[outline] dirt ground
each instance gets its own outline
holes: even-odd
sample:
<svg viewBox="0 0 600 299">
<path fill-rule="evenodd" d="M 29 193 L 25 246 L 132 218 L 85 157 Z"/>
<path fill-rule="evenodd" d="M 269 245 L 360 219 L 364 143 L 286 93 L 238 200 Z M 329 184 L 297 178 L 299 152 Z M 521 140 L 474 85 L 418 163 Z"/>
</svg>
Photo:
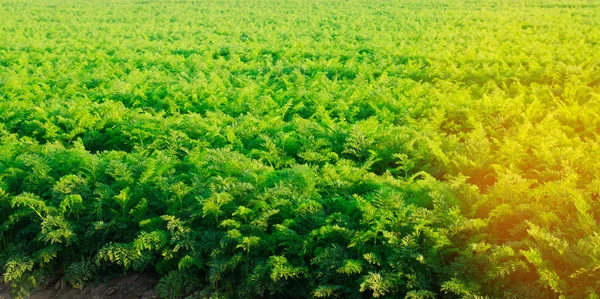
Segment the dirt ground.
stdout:
<svg viewBox="0 0 600 299">
<path fill-rule="evenodd" d="M 146 275 L 128 274 L 107 281 L 106 283 L 96 283 L 91 282 L 86 285 L 83 290 L 73 289 L 60 279 L 56 278 L 48 280 L 48 282 L 28 298 L 32 299 L 47 299 L 51 298 L 70 299 L 147 299 L 159 298 L 153 290 L 158 282 L 158 278 Z M 9 288 L 7 284 L 0 284 L 0 299 L 10 299 Z"/>
</svg>

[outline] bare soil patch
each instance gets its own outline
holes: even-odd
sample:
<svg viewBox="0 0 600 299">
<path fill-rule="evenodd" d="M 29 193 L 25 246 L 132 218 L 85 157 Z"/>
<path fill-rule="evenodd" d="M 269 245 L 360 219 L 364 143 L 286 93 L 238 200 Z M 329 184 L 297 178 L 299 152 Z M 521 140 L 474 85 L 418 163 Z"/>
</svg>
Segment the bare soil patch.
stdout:
<svg viewBox="0 0 600 299">
<path fill-rule="evenodd" d="M 154 290 L 159 278 L 153 276 L 142 274 L 127 274 L 102 282 L 95 283 L 90 281 L 82 290 L 72 288 L 65 282 L 61 279 L 56 278 L 50 279 L 41 287 L 28 298 L 32 299 L 47 299 L 51 298 L 70 299 L 149 299 L 158 298 Z M 0 299 L 11 299 L 9 286 L 5 284 L 0 284 Z"/>
</svg>

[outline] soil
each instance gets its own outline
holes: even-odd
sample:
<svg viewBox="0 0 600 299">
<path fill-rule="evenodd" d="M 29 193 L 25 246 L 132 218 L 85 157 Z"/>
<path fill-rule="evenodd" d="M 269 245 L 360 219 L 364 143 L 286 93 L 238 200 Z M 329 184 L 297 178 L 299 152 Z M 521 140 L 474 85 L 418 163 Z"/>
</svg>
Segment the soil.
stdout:
<svg viewBox="0 0 600 299">
<path fill-rule="evenodd" d="M 52 298 L 69 299 L 151 299 L 158 298 L 154 290 L 159 278 L 147 275 L 128 274 L 111 279 L 105 282 L 94 283 L 90 282 L 81 290 L 72 288 L 61 279 L 57 278 L 48 279 L 48 281 L 28 298 L 33 299 L 48 299 Z M 9 288 L 7 284 L 0 284 L 0 299 L 10 299 Z"/>
</svg>

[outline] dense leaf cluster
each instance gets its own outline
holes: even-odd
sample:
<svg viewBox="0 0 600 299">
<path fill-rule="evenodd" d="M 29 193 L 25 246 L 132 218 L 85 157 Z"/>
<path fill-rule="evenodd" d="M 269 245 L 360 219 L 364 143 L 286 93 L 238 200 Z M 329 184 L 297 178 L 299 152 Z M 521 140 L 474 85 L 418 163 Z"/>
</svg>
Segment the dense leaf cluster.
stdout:
<svg viewBox="0 0 600 299">
<path fill-rule="evenodd" d="M 343 297 L 433 298 L 437 297 L 596 298 L 600 295 L 600 134 L 600 6 L 592 1 L 341 1 L 277 0 L 177 1 L 8 1 L 0 4 L 0 264 L 3 282 L 10 283 L 14 296 L 26 296 L 48 276 L 57 274 L 77 289 L 96 277 L 124 271 L 153 271 L 163 276 L 156 290 L 164 298 Z"/>
</svg>

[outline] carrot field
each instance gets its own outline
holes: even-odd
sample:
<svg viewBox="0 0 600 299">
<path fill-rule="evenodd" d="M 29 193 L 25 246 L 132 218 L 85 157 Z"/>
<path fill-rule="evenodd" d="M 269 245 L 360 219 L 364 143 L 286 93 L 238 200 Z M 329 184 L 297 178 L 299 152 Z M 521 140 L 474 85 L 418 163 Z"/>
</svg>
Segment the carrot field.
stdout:
<svg viewBox="0 0 600 299">
<path fill-rule="evenodd" d="M 155 292 L 162 298 L 600 298 L 600 0 L 185 0 L 181 1 L 87 0 L 0 0 L 0 280 L 10 285 L 13 298 L 26 298 L 51 276 L 79 289 L 117 273 L 150 273 L 161 277 Z"/>
</svg>

